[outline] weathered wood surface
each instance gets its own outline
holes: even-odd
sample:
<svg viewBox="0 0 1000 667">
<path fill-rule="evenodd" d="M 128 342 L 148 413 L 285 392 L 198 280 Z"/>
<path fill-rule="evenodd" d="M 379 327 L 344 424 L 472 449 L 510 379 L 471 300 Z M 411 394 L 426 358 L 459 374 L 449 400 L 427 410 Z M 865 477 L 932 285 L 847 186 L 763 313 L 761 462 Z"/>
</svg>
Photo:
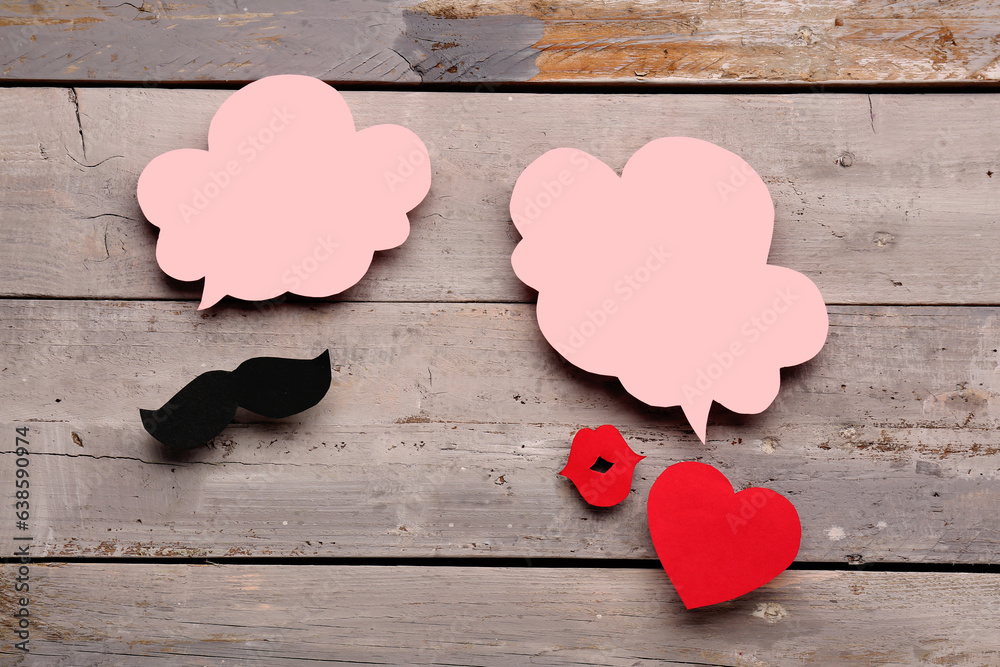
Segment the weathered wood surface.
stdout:
<svg viewBox="0 0 1000 667">
<path fill-rule="evenodd" d="M 32 653 L 23 665 L 195 665 L 216 664 L 267 665 L 301 663 L 400 665 L 617 665 L 636 667 L 668 664 L 724 666 L 817 664 L 906 665 L 914 664 L 991 665 L 1000 661 L 999 609 L 1000 574 L 786 572 L 764 587 L 732 602 L 693 611 L 684 610 L 665 574 L 659 569 L 602 569 L 393 567 L 101 564 L 62 564 L 31 567 Z M 8 617 L 15 565 L 1 565 L 3 617 Z M 17 653 L 5 640 L 0 654 Z"/>
<path fill-rule="evenodd" d="M 994 147 L 1000 144 L 1000 96 L 792 95 L 740 96 L 640 96 L 346 92 L 360 128 L 387 121 L 404 124 L 422 136 L 432 155 L 434 179 L 430 195 L 412 214 L 412 236 L 401 248 L 378 254 L 371 272 L 339 300 L 530 302 L 535 296 L 514 276 L 509 259 L 518 237 L 509 219 L 509 194 L 519 173 L 535 157 L 557 146 L 579 146 L 620 169 L 633 152 L 656 136 L 688 135 L 713 141 L 744 156 L 766 180 L 776 203 L 776 225 L 770 261 L 807 273 L 820 287 L 828 303 L 997 304 L 1000 293 L 1000 265 L 994 256 L 1000 241 L 1000 157 Z M 229 93 L 223 91 L 15 88 L 0 90 L 0 228 L 0 295 L 147 299 L 200 297 L 200 283 L 177 283 L 158 270 L 154 256 L 156 229 L 143 219 L 135 198 L 136 179 L 146 163 L 161 152 L 184 147 L 205 147 L 210 117 Z"/>
<path fill-rule="evenodd" d="M 148 159 L 173 148 L 204 146 L 208 122 L 227 91 L 155 90 L 159 82 L 242 82 L 285 71 L 365 84 L 439 82 L 560 82 L 805 83 L 820 92 L 827 82 L 971 83 L 1000 81 L 1000 22 L 994 2 L 613 2 L 550 7 L 524 2 L 303 1 L 281 11 L 257 2 L 28 3 L 20 0 L 0 6 L 0 82 L 132 82 L 136 89 L 0 88 L 0 297 L 0 358 L 0 480 L 12 478 L 15 427 L 30 427 L 33 555 L 52 557 L 126 556 L 135 562 L 32 564 L 33 654 L 22 662 L 9 641 L 15 564 L 0 564 L 0 664 L 272 664 L 306 661 L 372 664 L 993 664 L 1000 661 L 998 574 L 791 572 L 737 601 L 686 613 L 661 569 L 147 564 L 143 557 L 456 557 L 652 559 L 643 501 L 658 472 L 678 460 L 700 459 L 722 468 L 737 486 L 766 485 L 792 498 L 804 522 L 800 562 L 1000 563 L 999 309 L 1000 185 L 1000 97 L 985 95 L 633 96 L 347 92 L 359 126 L 395 121 L 422 135 L 436 165 L 431 195 L 414 213 L 412 238 L 400 249 L 379 255 L 366 279 L 336 301 L 257 306 L 227 302 L 205 314 L 194 309 L 200 286 L 170 281 L 154 264 L 155 233 L 135 204 L 135 180 Z M 714 411 L 707 446 L 694 439 L 678 410 L 650 409 L 628 397 L 617 383 L 572 369 L 540 338 L 526 289 L 509 269 L 516 237 L 506 209 L 511 187 L 525 165 L 550 147 L 585 148 L 618 169 L 646 140 L 670 134 L 703 137 L 744 155 L 767 180 L 778 210 L 771 261 L 808 273 L 832 304 L 830 342 L 817 359 L 786 374 L 779 400 L 759 417 Z M 262 423 L 245 413 L 205 450 L 171 458 L 140 428 L 137 407 L 157 407 L 196 374 L 264 353 L 303 357 L 329 346 L 335 359 L 334 386 L 324 403 L 298 417 Z M 616 509 L 592 511 L 558 472 L 577 428 L 614 422 L 643 455 L 631 496 Z M 13 525 L 2 521 L 0 542 L 11 544 Z"/>
<path fill-rule="evenodd" d="M 593 1 L 552 5 L 519 0 L 430 0 L 426 2 L 359 0 L 336 3 L 308 0 L 285 7 L 253 0 L 196 0 L 184 3 L 161 1 L 109 4 L 91 1 L 46 3 L 17 0 L 0 9 L 0 75 L 14 80 L 115 81 L 149 84 L 164 81 L 248 81 L 270 74 L 296 72 L 330 80 L 374 83 L 465 82 L 479 83 L 596 81 L 669 83 L 732 82 L 871 82 L 997 81 L 1000 77 L 1000 19 L 991 0 L 944 3 L 831 0 L 771 0 L 752 3 Z"/>
<path fill-rule="evenodd" d="M 627 396 L 616 382 L 570 368 L 541 338 L 531 305 L 419 304 L 285 304 L 269 311 L 227 306 L 200 313 L 192 302 L 21 301 L 0 301 L 0 472 L 13 470 L 14 427 L 31 427 L 32 520 L 39 547 L 47 556 L 454 556 L 655 558 L 646 523 L 644 498 L 659 472 L 678 460 L 700 459 L 722 468 L 737 487 L 765 485 L 791 497 L 804 521 L 801 561 L 999 563 L 998 499 L 1000 310 L 993 308 L 895 307 L 832 307 L 830 340 L 817 359 L 787 373 L 777 401 L 760 416 L 741 416 L 715 408 L 704 446 L 694 437 L 677 409 L 652 409 Z M 247 414 L 215 440 L 212 448 L 178 458 L 168 457 L 141 427 L 137 408 L 158 408 L 193 377 L 212 368 L 230 369 L 252 355 L 308 357 L 329 346 L 335 367 L 333 387 L 323 403 L 298 417 L 262 423 Z M 638 467 L 632 496 L 615 509 L 591 510 L 560 471 L 576 429 L 614 423 L 646 458 Z M 0 542 L 8 542 L 14 525 L 0 521 Z"/>
</svg>

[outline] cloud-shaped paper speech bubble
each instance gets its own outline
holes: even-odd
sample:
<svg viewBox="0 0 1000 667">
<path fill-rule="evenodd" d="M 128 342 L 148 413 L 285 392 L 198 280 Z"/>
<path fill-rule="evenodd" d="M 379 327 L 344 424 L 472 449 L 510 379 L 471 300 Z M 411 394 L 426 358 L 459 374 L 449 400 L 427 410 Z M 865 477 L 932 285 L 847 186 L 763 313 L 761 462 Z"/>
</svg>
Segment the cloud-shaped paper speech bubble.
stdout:
<svg viewBox="0 0 1000 667">
<path fill-rule="evenodd" d="M 650 141 L 630 158 L 619 177 L 609 166 L 583 151 L 567 148 L 552 149 L 531 163 L 517 179 L 510 205 L 512 218 L 523 238 L 512 255 L 512 266 L 521 280 L 538 291 L 537 316 L 542 335 L 570 362 L 589 372 L 618 377 L 627 391 L 647 404 L 661 407 L 680 405 L 699 438 L 704 442 L 708 415 L 713 400 L 739 413 L 758 413 L 771 404 L 780 386 L 779 368 L 804 362 L 817 354 L 825 342 L 829 320 L 821 294 L 807 277 L 790 269 L 767 264 L 774 219 L 773 204 L 765 184 L 742 158 L 718 146 L 694 138 L 670 137 Z"/>
<path fill-rule="evenodd" d="M 412 131 L 397 125 L 378 125 L 356 132 L 350 109 L 340 93 L 318 79 L 293 74 L 262 78 L 236 92 L 223 103 L 209 124 L 208 150 L 184 149 L 170 151 L 150 161 L 139 178 L 137 196 L 144 215 L 161 230 L 157 244 L 157 262 L 168 275 L 181 280 L 206 279 L 200 308 L 210 307 L 227 294 L 247 300 L 265 300 L 287 292 L 314 297 L 334 295 L 356 284 L 369 268 L 374 251 L 398 247 L 409 236 L 408 212 L 418 205 L 430 190 L 431 170 L 427 148 Z"/>
</svg>

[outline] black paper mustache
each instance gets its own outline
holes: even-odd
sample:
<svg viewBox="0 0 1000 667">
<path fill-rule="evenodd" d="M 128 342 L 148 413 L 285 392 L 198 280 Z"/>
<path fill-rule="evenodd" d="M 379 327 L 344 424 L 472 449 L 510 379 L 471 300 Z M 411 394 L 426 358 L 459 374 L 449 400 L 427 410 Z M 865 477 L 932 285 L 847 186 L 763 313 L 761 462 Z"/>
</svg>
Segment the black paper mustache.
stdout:
<svg viewBox="0 0 1000 667">
<path fill-rule="evenodd" d="M 168 447 L 175 449 L 191 449 L 206 443 L 221 432 L 232 420 L 239 406 L 268 418 L 285 418 L 319 404 L 331 385 L 331 369 L 329 349 L 313 359 L 305 360 L 271 357 L 258 357 L 245 360 L 233 372 L 217 370 L 205 372 L 187 384 L 162 407 L 155 411 L 140 409 L 143 426 L 149 434 Z"/>
</svg>

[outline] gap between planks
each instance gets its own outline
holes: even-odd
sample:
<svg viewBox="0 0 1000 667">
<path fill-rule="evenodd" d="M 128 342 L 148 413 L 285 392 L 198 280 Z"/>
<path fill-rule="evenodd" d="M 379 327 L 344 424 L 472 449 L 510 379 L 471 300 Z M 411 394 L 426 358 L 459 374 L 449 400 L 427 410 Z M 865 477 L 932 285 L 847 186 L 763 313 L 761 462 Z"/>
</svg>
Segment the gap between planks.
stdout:
<svg viewBox="0 0 1000 667">
<path fill-rule="evenodd" d="M 359 567 L 432 567 L 535 568 L 552 568 L 576 570 L 601 569 L 661 569 L 661 561 L 653 559 L 624 559 L 528 557 L 453 557 L 449 556 L 404 558 L 396 557 L 259 557 L 237 556 L 204 558 L 143 556 L 99 557 L 50 556 L 46 557 L 31 557 L 30 562 L 35 564 L 166 565 L 244 565 Z M 901 573 L 1000 574 L 1000 564 L 886 562 L 851 564 L 824 562 L 794 561 L 786 571 L 866 573 L 885 572 Z M 18 556 L 1 556 L 0 563 L 21 563 Z"/>
</svg>

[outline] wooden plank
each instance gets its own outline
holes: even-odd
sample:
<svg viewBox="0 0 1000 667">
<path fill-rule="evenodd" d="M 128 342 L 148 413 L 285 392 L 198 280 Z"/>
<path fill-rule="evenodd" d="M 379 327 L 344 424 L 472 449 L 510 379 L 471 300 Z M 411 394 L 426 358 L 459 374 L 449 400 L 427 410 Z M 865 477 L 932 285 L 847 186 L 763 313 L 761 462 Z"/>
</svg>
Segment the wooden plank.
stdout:
<svg viewBox="0 0 1000 667">
<path fill-rule="evenodd" d="M 296 72 L 331 80 L 373 83 L 466 82 L 485 84 L 516 82 L 646 82 L 658 84 L 717 82 L 806 82 L 821 86 L 828 82 L 979 82 L 1000 80 L 999 20 L 991 0 L 948 3 L 830 0 L 770 1 L 749 3 L 597 1 L 551 5 L 518 0 L 430 0 L 426 2 L 358 0 L 331 5 L 321 0 L 306 0 L 284 10 L 255 1 L 200 0 L 184 3 L 158 1 L 109 5 L 82 0 L 55 4 L 18 0 L 4 3 L 0 16 L 0 73 L 12 80 L 159 82 L 164 81 L 249 81 L 269 74 Z"/>
<path fill-rule="evenodd" d="M 617 383 L 572 369 L 541 339 L 531 307 L 433 304 L 287 304 L 270 312 L 226 306 L 199 314 L 194 303 L 7 300 L 0 310 L 0 481 L 12 474 L 15 425 L 31 428 L 32 525 L 40 551 L 49 556 L 460 556 L 654 558 L 645 519 L 645 498 L 655 477 L 674 461 L 700 459 L 722 468 L 737 487 L 766 485 L 792 498 L 804 522 L 801 561 L 880 561 L 998 563 L 1000 533 L 994 517 L 998 499 L 1000 310 L 993 308 L 833 307 L 829 343 L 814 361 L 787 372 L 776 404 L 757 417 L 713 410 L 706 446 L 697 441 L 677 409 L 652 409 L 628 397 Z M 331 347 L 335 382 L 324 402 L 299 417 L 265 423 L 244 414 L 206 450 L 170 457 L 142 430 L 137 408 L 156 408 L 196 375 L 259 355 L 305 357 Z M 588 509 L 568 480 L 558 476 L 576 429 L 614 423 L 647 459 L 640 464 L 631 497 L 611 510 Z M 10 541 L 13 524 L 0 520 L 0 542 Z"/>
<path fill-rule="evenodd" d="M 518 237 L 509 219 L 509 194 L 518 175 L 531 160 L 554 146 L 579 146 L 619 169 L 636 149 L 659 135 L 687 135 L 711 140 L 744 156 L 769 184 L 778 211 L 770 261 L 805 272 L 819 285 L 829 303 L 996 304 L 1000 290 L 1000 267 L 993 254 L 1000 241 L 1000 160 L 990 146 L 1000 145 L 1000 125 L 983 121 L 1000 116 L 1000 96 L 805 95 L 711 96 L 488 95 L 390 92 L 347 92 L 359 127 L 394 121 L 415 129 L 429 147 L 435 170 L 431 194 L 412 214 L 412 237 L 399 249 L 379 254 L 366 278 L 339 298 L 350 301 L 457 301 L 524 302 L 535 297 L 512 273 L 508 259 Z M 154 263 L 155 228 L 144 222 L 135 200 L 135 183 L 146 162 L 164 151 L 184 147 L 204 147 L 209 120 L 227 91 L 14 88 L 0 90 L 0 160 L 0 221 L 6 242 L 0 246 L 0 295 L 80 298 L 199 298 L 200 283 L 179 283 L 166 277 Z"/>
<path fill-rule="evenodd" d="M 70 659 L 75 666 L 104 665 L 222 664 L 267 665 L 306 662 L 394 665 L 702 665 L 819 664 L 899 665 L 920 664 L 983 665 L 1000 661 L 1000 636 L 997 632 L 1000 575 L 861 572 L 786 572 L 766 586 L 735 601 L 693 611 L 684 610 L 665 574 L 659 569 L 602 569 L 102 564 L 31 565 L 31 665 Z M 1 623 L 9 627 L 15 564 L 0 565 L 4 614 Z M 7 632 L 0 654 L 17 654 Z"/>
</svg>

